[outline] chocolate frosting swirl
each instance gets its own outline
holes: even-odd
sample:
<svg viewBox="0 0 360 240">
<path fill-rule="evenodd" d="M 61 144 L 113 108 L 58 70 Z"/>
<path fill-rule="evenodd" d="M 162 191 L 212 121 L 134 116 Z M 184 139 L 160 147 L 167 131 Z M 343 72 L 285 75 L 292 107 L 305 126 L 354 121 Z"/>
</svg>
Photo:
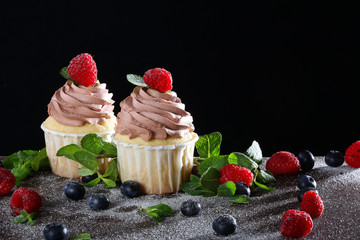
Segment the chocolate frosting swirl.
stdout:
<svg viewBox="0 0 360 240">
<path fill-rule="evenodd" d="M 108 92 L 106 88 L 106 84 L 98 84 L 93 87 L 87 87 L 80 85 L 77 86 L 73 81 L 67 81 L 64 86 L 63 86 L 54 93 L 48 106 L 48 113 L 58 122 L 67 126 L 82 126 L 87 123 L 94 124 L 99 124 L 112 116 L 114 107 L 112 98 L 113 94 Z"/>
<path fill-rule="evenodd" d="M 176 96 L 176 93 L 171 94 L 163 93 L 150 88 L 142 87 L 137 87 L 135 87 L 131 95 L 120 103 L 121 110 L 117 116 L 117 126 L 115 130 L 118 133 L 123 135 L 128 134 L 129 138 L 140 137 L 146 141 L 153 139 L 165 139 L 168 137 L 181 137 L 189 133 L 194 131 L 193 119 L 189 112 L 185 111 L 185 105 L 181 103 L 181 99 Z"/>
</svg>

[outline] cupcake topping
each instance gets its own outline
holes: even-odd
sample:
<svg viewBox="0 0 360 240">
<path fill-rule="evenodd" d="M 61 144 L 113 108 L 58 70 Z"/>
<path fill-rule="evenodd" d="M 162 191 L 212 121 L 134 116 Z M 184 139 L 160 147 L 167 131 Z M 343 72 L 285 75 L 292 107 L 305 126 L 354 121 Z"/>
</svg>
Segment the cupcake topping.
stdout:
<svg viewBox="0 0 360 240">
<path fill-rule="evenodd" d="M 67 126 L 82 126 L 87 123 L 94 124 L 99 124 L 112 116 L 114 107 L 112 98 L 113 94 L 108 92 L 106 88 L 106 84 L 97 84 L 92 87 L 86 87 L 82 85 L 78 85 L 71 81 L 67 81 L 64 86 L 57 90 L 54 94 L 48 106 L 48 113 L 58 122 Z"/>
<path fill-rule="evenodd" d="M 175 92 L 167 93 L 163 93 L 153 89 L 145 87 L 136 86 L 130 96 L 128 97 L 120 103 L 121 110 L 117 116 L 117 123 L 116 132 L 124 135 L 128 134 L 130 139 L 132 138 L 140 136 L 143 140 L 148 141 L 152 139 L 165 139 L 168 137 L 180 137 L 184 136 L 190 132 L 194 131 L 193 119 L 189 112 L 185 111 L 185 105 L 181 103 L 181 99 L 177 97 Z"/>
</svg>

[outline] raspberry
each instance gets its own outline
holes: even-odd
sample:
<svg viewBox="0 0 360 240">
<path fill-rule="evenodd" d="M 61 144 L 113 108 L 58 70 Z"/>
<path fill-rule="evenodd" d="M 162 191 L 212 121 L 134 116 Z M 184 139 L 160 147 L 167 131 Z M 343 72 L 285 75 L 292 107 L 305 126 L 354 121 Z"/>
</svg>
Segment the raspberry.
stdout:
<svg viewBox="0 0 360 240">
<path fill-rule="evenodd" d="M 78 55 L 70 61 L 70 63 L 68 67 L 68 72 L 72 79 L 79 84 L 80 84 L 87 87 L 91 86 L 95 84 L 97 79 L 97 71 L 96 64 L 91 55 L 87 53 L 83 53 Z"/>
<path fill-rule="evenodd" d="M 254 177 L 252 172 L 248 169 L 235 164 L 228 164 L 223 166 L 220 170 L 221 177 L 219 180 L 220 183 L 223 184 L 229 181 L 231 181 L 235 183 L 239 181 L 246 183 L 249 187 L 252 182 Z"/>
<path fill-rule="evenodd" d="M 299 161 L 294 154 L 285 151 L 281 151 L 272 155 L 266 164 L 266 169 L 276 175 L 297 174 L 300 170 L 300 163 Z"/>
<path fill-rule="evenodd" d="M 15 178 L 13 174 L 13 173 L 4 168 L 0 168 L 0 196 L 3 196 L 8 194 L 13 188 L 15 184 Z"/>
<path fill-rule="evenodd" d="M 311 190 L 304 194 L 300 205 L 300 210 L 306 212 L 313 218 L 319 217 L 322 213 L 324 209 L 324 206 L 322 200 L 319 195 L 315 191 Z"/>
<path fill-rule="evenodd" d="M 172 88 L 172 78 L 171 73 L 166 70 L 162 68 L 155 68 L 147 71 L 145 73 L 143 77 L 144 78 L 144 82 L 151 88 L 159 91 L 160 92 L 166 92 L 171 90 Z"/>
<path fill-rule="evenodd" d="M 287 237 L 294 238 L 300 238 L 307 235 L 307 234 L 311 232 L 313 226 L 313 222 L 310 215 L 307 213 L 302 211 L 294 210 L 289 210 L 283 215 L 282 219 L 282 223 L 280 227 L 281 234 Z"/>
<path fill-rule="evenodd" d="M 19 215 L 21 210 L 23 209 L 29 214 L 32 212 L 37 212 L 40 208 L 42 204 L 41 198 L 39 194 L 35 191 L 31 189 L 24 187 L 19 187 L 13 194 L 11 198 L 10 205 L 10 207 L 14 213 L 14 214 Z"/>
<path fill-rule="evenodd" d="M 349 146 L 345 153 L 345 160 L 348 165 L 355 168 L 359 168 L 360 166 L 360 141 L 358 141 Z"/>
</svg>

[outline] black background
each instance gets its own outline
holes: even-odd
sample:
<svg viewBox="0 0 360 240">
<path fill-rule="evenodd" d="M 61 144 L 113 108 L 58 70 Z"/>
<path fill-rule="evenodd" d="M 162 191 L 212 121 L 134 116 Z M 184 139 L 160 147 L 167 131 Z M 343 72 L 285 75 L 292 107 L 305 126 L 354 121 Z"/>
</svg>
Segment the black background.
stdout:
<svg viewBox="0 0 360 240">
<path fill-rule="evenodd" d="M 90 2 L 68 1 L 41 3 L 33 1 L 11 3 L 2 3 L 0 16 L 1 76 L 0 92 L 2 137 L 0 155 L 6 155 L 21 149 L 41 149 L 44 145 L 43 133 L 40 126 L 47 116 L 47 105 L 54 92 L 64 84 L 64 80 L 58 73 L 61 67 L 66 66 L 73 57 L 82 52 L 91 53 L 97 64 L 99 81 L 104 82 L 114 95 L 116 113 L 120 110 L 119 102 L 130 94 L 133 87 L 125 78 L 127 73 L 143 74 L 149 68 L 162 67 L 171 72 L 174 80 L 173 89 L 186 105 L 186 110 L 192 113 L 197 133 L 201 135 L 219 130 L 223 136 L 222 154 L 228 154 L 233 151 L 245 151 L 255 138 L 260 144 L 266 157 L 277 151 L 285 150 L 297 153 L 303 149 L 309 149 L 316 155 L 324 155 L 331 149 L 345 150 L 351 143 L 359 139 L 359 58 L 357 53 L 359 49 L 357 7 L 343 3 L 313 3 L 316 1 L 268 1 L 264 2 L 240 1 L 235 5 L 224 1 L 208 2 L 196 5 L 179 1 L 156 2 L 152 1 L 106 1 Z"/>
</svg>

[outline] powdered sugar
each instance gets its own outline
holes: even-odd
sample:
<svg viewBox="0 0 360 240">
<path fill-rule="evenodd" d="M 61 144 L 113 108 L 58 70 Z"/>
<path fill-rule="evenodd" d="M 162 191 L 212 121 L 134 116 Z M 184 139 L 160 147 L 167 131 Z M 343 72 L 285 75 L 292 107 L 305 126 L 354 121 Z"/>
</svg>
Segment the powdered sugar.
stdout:
<svg viewBox="0 0 360 240">
<path fill-rule="evenodd" d="M 208 198 L 191 196 L 181 193 L 162 195 L 147 195 L 132 199 L 122 196 L 119 188 L 105 189 L 100 185 L 93 188 L 86 188 L 86 193 L 84 199 L 76 201 L 66 198 L 63 192 L 65 185 L 73 180 L 58 177 L 50 172 L 41 172 L 35 176 L 24 181 L 22 186 L 34 189 L 42 196 L 43 205 L 35 222 L 35 226 L 24 224 L 15 225 L 11 223 L 11 219 L 15 217 L 9 208 L 10 195 L 0 198 L 0 239 L 41 239 L 45 225 L 52 223 L 60 223 L 65 224 L 71 237 L 81 233 L 89 233 L 93 239 L 243 239 L 283 239 L 280 232 L 281 218 L 288 209 L 299 209 L 299 203 L 296 197 L 298 175 L 290 176 L 279 176 L 273 186 L 277 189 L 273 192 L 258 193 L 252 196 L 253 202 L 247 205 L 229 203 L 229 199 L 225 197 L 214 197 Z M 357 194 L 360 190 L 360 169 L 351 168 L 345 164 L 338 168 L 332 168 L 325 165 L 323 158 L 316 158 L 315 168 L 307 173 L 317 181 L 319 194 L 324 202 L 324 213 L 318 218 L 314 219 L 314 229 L 305 239 L 356 239 L 360 233 L 355 227 L 359 225 L 360 204 Z M 238 225 L 235 234 L 225 237 L 219 236 L 212 230 L 212 221 L 221 214 L 230 214 L 236 218 Z M 139 210 L 140 206 L 147 207 L 160 203 L 168 204 L 174 211 L 174 216 L 168 217 L 160 224 Z M 92 193 L 103 193 L 108 195 L 111 203 L 109 209 L 101 211 L 94 211 L 89 208 L 87 200 Z M 202 209 L 199 215 L 192 217 L 185 217 L 180 211 L 180 205 L 189 198 L 200 201 Z"/>
</svg>

